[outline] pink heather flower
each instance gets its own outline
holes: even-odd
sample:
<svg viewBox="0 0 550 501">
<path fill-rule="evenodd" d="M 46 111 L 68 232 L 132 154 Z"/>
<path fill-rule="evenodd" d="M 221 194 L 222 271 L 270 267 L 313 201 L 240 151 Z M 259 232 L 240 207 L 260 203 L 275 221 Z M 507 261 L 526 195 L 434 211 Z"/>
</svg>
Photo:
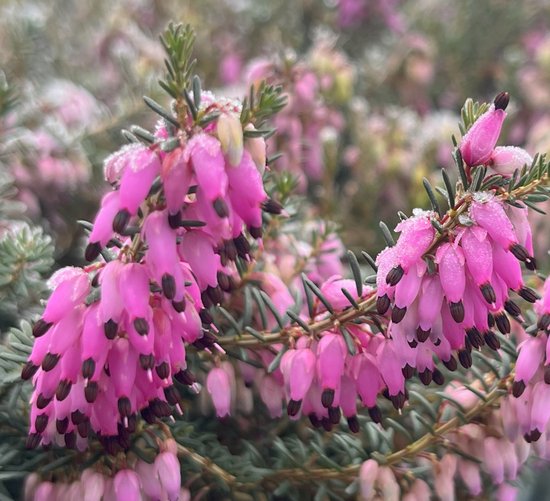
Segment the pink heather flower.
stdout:
<svg viewBox="0 0 550 501">
<path fill-rule="evenodd" d="M 223 368 L 215 367 L 210 370 L 207 377 L 206 386 L 211 397 L 218 417 L 224 417 L 230 415 L 231 397 L 231 386 L 229 377 L 227 373 Z"/>
<path fill-rule="evenodd" d="M 158 154 L 147 147 L 132 149 L 129 152 L 126 165 L 120 183 L 120 209 L 125 210 L 132 216 L 136 214 L 139 207 L 146 197 L 155 178 L 159 175 L 161 166 Z"/>
<path fill-rule="evenodd" d="M 163 487 L 159 481 L 158 472 L 156 463 L 148 463 L 140 459 L 136 463 L 134 469 L 138 476 L 139 476 L 142 492 L 151 499 L 163 499 Z"/>
<path fill-rule="evenodd" d="M 465 259 L 468 270 L 473 279 L 475 284 L 479 287 L 489 284 L 491 279 L 493 268 L 493 254 L 490 240 L 487 237 L 487 232 L 478 226 L 474 226 L 466 228 L 460 237 L 460 243 Z"/>
<path fill-rule="evenodd" d="M 144 238 L 148 245 L 146 257 L 146 264 L 150 274 L 162 288 L 165 295 L 170 300 L 175 299 L 180 302 L 183 295 L 183 290 L 181 276 L 181 269 L 179 265 L 179 257 L 177 252 L 176 235 L 175 231 L 169 226 L 167 213 L 163 211 L 156 211 L 148 215 L 143 227 Z"/>
<path fill-rule="evenodd" d="M 323 390 L 332 390 L 332 398 L 334 398 L 334 391 L 339 387 L 341 378 L 344 372 L 345 362 L 347 350 L 343 337 L 339 334 L 325 333 L 317 345 L 317 375 L 320 384 Z M 325 407 L 330 406 L 332 402 L 329 402 Z"/>
<path fill-rule="evenodd" d="M 227 174 L 229 182 L 229 197 L 234 210 L 249 228 L 261 228 L 261 215 L 260 204 L 266 200 L 267 196 L 264 190 L 262 178 L 249 153 L 244 151 L 240 162 L 237 166 L 228 169 Z"/>
<path fill-rule="evenodd" d="M 140 484 L 139 478 L 135 471 L 127 469 L 124 470 L 120 470 L 115 476 L 113 482 L 113 487 L 116 498 L 117 501 L 141 501 Z"/>
<path fill-rule="evenodd" d="M 207 134 L 202 133 L 195 136 L 188 142 L 187 149 L 195 175 L 207 199 L 211 202 L 224 197 L 227 189 L 227 177 L 225 167 L 225 162 L 221 148 L 220 142 L 215 138 Z"/>
<path fill-rule="evenodd" d="M 163 188 L 169 214 L 173 215 L 179 212 L 183 204 L 192 180 L 192 170 L 184 150 L 178 148 L 167 154 L 163 160 L 161 170 L 161 178 L 163 182 Z"/>
<path fill-rule="evenodd" d="M 455 497 L 455 490 L 454 479 L 457 463 L 457 456 L 450 454 L 445 454 L 441 459 L 436 467 L 436 473 L 434 483 L 435 490 L 441 501 L 454 501 Z"/>
<path fill-rule="evenodd" d="M 425 332 L 429 332 L 439 316 L 443 299 L 443 290 L 439 279 L 436 275 L 432 277 L 425 277 L 422 283 L 422 291 L 419 298 L 418 309 L 418 319 L 419 317 L 418 327 Z"/>
<path fill-rule="evenodd" d="M 282 416 L 282 407 L 284 392 L 280 383 L 273 376 L 267 375 L 259 381 L 259 389 L 260 397 L 266 406 L 272 418 L 277 418 Z"/>
<path fill-rule="evenodd" d="M 56 272 L 49 281 L 49 285 L 54 289 L 48 301 L 41 320 L 47 324 L 58 322 L 67 314 L 67 311 L 74 308 L 83 301 L 90 291 L 90 281 L 88 276 L 83 270 L 73 267 L 65 267 Z"/>
<path fill-rule="evenodd" d="M 389 394 L 391 396 L 395 396 L 403 394 L 405 381 L 401 370 L 402 366 L 395 346 L 391 341 L 387 340 L 380 344 L 380 346 L 377 351 L 377 357 L 378 367 L 381 375 L 388 388 Z"/>
<path fill-rule="evenodd" d="M 499 501 L 516 501 L 517 499 L 519 488 L 507 483 L 502 483 L 498 488 L 496 494 L 496 499 Z"/>
<path fill-rule="evenodd" d="M 432 243 L 435 235 L 435 230 L 431 224 L 431 220 L 433 213 L 425 211 L 416 211 L 415 214 L 411 217 L 402 221 L 396 226 L 395 231 L 402 232 L 396 245 L 397 251 L 397 264 L 401 266 L 402 270 L 406 272 L 422 257 Z"/>
<path fill-rule="evenodd" d="M 460 322 L 464 319 L 464 309 L 462 303 L 466 282 L 465 271 L 464 267 L 465 261 L 464 255 L 461 248 L 451 243 L 446 243 L 438 247 L 436 254 L 436 262 L 439 266 L 439 273 L 441 285 L 455 321 Z"/>
<path fill-rule="evenodd" d="M 336 310 L 343 310 L 348 307 L 352 306 L 350 302 L 341 290 L 345 289 L 355 300 L 359 300 L 354 280 L 346 279 L 342 279 L 340 275 L 336 275 L 331 277 L 322 284 L 320 288 L 322 293 Z"/>
<path fill-rule="evenodd" d="M 180 465 L 176 454 L 167 451 L 165 452 L 161 452 L 155 459 L 154 466 L 155 466 L 158 478 L 163 489 L 166 493 L 169 501 L 177 501 L 179 496 L 181 484 L 181 478 Z"/>
<path fill-rule="evenodd" d="M 534 385 L 533 391 L 530 400 L 532 402 L 531 413 L 531 423 L 530 430 L 538 430 L 538 432 L 544 432 L 550 419 L 550 385 L 543 380 L 538 382 Z"/>
<path fill-rule="evenodd" d="M 490 159 L 497 142 L 506 114 L 505 109 L 508 103 L 508 94 L 499 94 L 495 100 L 495 104 L 491 105 L 488 111 L 481 115 L 471 127 L 462 139 L 459 148 L 464 162 L 469 166 L 474 166 L 487 163 Z"/>
<path fill-rule="evenodd" d="M 292 358 L 288 375 L 288 385 L 290 389 L 290 399 L 299 402 L 304 398 L 312 383 L 315 375 L 315 368 L 316 358 L 313 352 L 308 348 L 297 349 Z"/>
<path fill-rule="evenodd" d="M 504 462 L 500 448 L 499 439 L 492 437 L 486 437 L 484 441 L 483 456 L 483 465 L 490 475 L 495 484 L 499 484 L 503 482 L 504 478 Z"/>
<path fill-rule="evenodd" d="M 34 494 L 33 499 L 35 501 L 49 501 L 55 498 L 55 484 L 48 482 L 41 482 L 37 488 Z"/>
<path fill-rule="evenodd" d="M 118 184 L 126 167 L 128 159 L 132 151 L 140 147 L 138 144 L 130 144 L 124 146 L 114 153 L 108 156 L 104 161 L 104 179 L 112 185 Z"/>
<path fill-rule="evenodd" d="M 81 475 L 81 480 L 83 495 L 83 501 L 101 501 L 103 495 L 105 491 L 106 478 L 100 473 L 96 472 L 90 468 L 86 468 Z"/>
<path fill-rule="evenodd" d="M 109 242 L 113 235 L 113 222 L 115 217 L 118 212 L 120 204 L 120 195 L 118 191 L 114 191 L 106 194 L 103 198 L 101 203 L 101 207 L 95 218 L 93 228 L 89 237 L 89 242 L 85 256 L 88 261 L 92 261 L 99 255 L 99 251 Z"/>
<path fill-rule="evenodd" d="M 215 244 L 212 238 L 204 232 L 200 230 L 191 230 L 184 233 L 179 248 L 180 254 L 183 258 L 192 268 L 200 288 L 203 290 L 209 286 L 216 287 L 218 283 L 217 274 L 221 267 L 220 256 L 216 254 L 214 248 Z"/>
<path fill-rule="evenodd" d="M 377 461 L 370 459 L 362 463 L 359 472 L 359 477 L 360 491 L 362 498 L 366 501 L 372 500 L 375 495 L 375 482 L 378 475 L 379 467 Z"/>
<path fill-rule="evenodd" d="M 368 354 L 362 354 L 359 359 L 356 377 L 357 391 L 363 404 L 370 408 L 376 407 L 376 400 L 380 390 L 385 386 L 377 366 L 376 360 Z"/>
<path fill-rule="evenodd" d="M 411 305 L 416 298 L 422 283 L 422 277 L 426 269 L 426 264 L 422 261 L 417 264 L 417 265 L 410 268 L 408 272 L 405 273 L 395 288 L 395 296 L 394 300 L 396 308 L 405 309 Z"/>
<path fill-rule="evenodd" d="M 493 151 L 490 159 L 488 163 L 497 175 L 498 174 L 507 177 L 513 176 L 514 171 L 520 170 L 525 166 L 531 166 L 533 159 L 530 154 L 521 148 L 512 146 L 507 146 L 505 147 L 496 147 Z"/>
<path fill-rule="evenodd" d="M 545 353 L 546 340 L 545 336 L 538 336 L 529 338 L 518 346 L 519 352 L 516 364 L 515 376 L 514 380 L 523 382 L 524 385 L 528 384 L 535 374 L 544 359 Z"/>
<path fill-rule="evenodd" d="M 457 466 L 458 472 L 461 478 L 471 495 L 476 496 L 480 495 L 482 491 L 482 485 L 480 469 L 479 465 L 472 461 L 465 459 L 459 458 Z"/>
<path fill-rule="evenodd" d="M 487 231 L 493 240 L 505 249 L 509 249 L 512 244 L 517 243 L 517 238 L 514 232 L 513 226 L 505 212 L 502 203 L 494 195 L 485 193 L 480 193 L 475 196 L 470 209 L 470 214 L 473 220 L 480 226 Z"/>
</svg>

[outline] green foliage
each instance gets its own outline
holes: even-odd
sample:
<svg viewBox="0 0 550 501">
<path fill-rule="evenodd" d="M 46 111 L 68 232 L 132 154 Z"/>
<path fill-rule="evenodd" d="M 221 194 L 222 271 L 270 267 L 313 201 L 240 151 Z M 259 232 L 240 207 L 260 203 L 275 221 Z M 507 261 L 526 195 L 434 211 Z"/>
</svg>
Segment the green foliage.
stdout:
<svg viewBox="0 0 550 501">
<path fill-rule="evenodd" d="M 167 92 L 175 99 L 183 97 L 190 87 L 192 73 L 197 60 L 191 58 L 196 35 L 190 25 L 175 24 L 170 23 L 164 34 L 160 39 L 167 56 L 165 63 L 167 73 L 164 80 L 160 80 L 159 83 L 163 88 Z"/>
</svg>

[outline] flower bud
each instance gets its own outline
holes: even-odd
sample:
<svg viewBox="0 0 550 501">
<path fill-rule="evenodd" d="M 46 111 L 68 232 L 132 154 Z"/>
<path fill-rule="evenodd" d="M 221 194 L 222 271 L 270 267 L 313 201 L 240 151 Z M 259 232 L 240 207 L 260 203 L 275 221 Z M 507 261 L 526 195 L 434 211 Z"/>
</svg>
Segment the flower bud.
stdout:
<svg viewBox="0 0 550 501">
<path fill-rule="evenodd" d="M 471 166 L 481 165 L 488 162 L 495 147 L 500 134 L 503 122 L 506 116 L 506 112 L 502 109 L 498 109 L 492 104 L 488 111 L 479 117 L 462 139 L 459 147 L 462 158 L 466 165 Z"/>
<path fill-rule="evenodd" d="M 230 165 L 235 167 L 240 163 L 243 152 L 243 132 L 241 122 L 235 113 L 222 113 L 217 120 L 217 134 L 223 151 L 227 156 Z"/>
</svg>

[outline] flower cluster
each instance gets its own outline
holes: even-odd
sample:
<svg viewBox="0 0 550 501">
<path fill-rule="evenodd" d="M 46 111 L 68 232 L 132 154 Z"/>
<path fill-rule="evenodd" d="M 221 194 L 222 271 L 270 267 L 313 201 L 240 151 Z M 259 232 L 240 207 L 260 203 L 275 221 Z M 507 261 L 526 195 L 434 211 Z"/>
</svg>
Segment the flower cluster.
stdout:
<svg viewBox="0 0 550 501">
<path fill-rule="evenodd" d="M 225 291 L 231 289 L 236 259 L 250 260 L 250 245 L 243 232 L 247 229 L 254 238 L 261 238 L 262 209 L 279 213 L 280 205 L 267 198 L 260 173 L 265 167 L 265 144 L 260 137 L 244 141 L 238 102 L 217 100 L 211 94 L 203 93 L 199 113 L 215 113 L 215 118 L 203 128 L 184 123 L 179 131 L 164 122 L 158 129 L 152 145 L 131 144 L 105 160 L 105 176 L 115 189 L 105 195 L 90 234 L 85 256 L 89 262 L 102 255 L 105 259 L 84 269 L 66 268 L 59 271 L 51 280 L 53 291 L 41 319 L 35 324 L 33 332 L 37 339 L 23 373 L 25 379 L 33 378 L 34 388 L 31 404 L 30 446 L 58 441 L 62 435 L 67 446 L 85 447 L 88 434 L 92 429 L 110 452 L 127 447 L 139 412 L 147 422 L 182 411 L 181 396 L 174 382 L 194 386 L 195 378 L 186 368 L 186 345 L 192 344 L 198 349 L 218 348 L 210 316 L 205 307 L 221 302 Z"/>
<path fill-rule="evenodd" d="M 288 106 L 274 118 L 273 124 L 277 129 L 277 136 L 269 141 L 269 147 L 276 151 L 284 152 L 284 156 L 277 162 L 277 169 L 291 172 L 298 176 L 301 189 L 304 190 L 309 184 L 321 181 L 326 170 L 325 150 L 328 145 L 337 141 L 344 128 L 343 114 L 331 102 L 345 102 L 350 99 L 354 76 L 353 71 L 344 55 L 333 48 L 325 41 L 321 41 L 312 49 L 307 61 L 278 64 L 265 60 L 254 61 L 249 69 L 248 83 L 255 84 L 264 79 L 268 81 L 282 84 L 288 96 Z"/>
<path fill-rule="evenodd" d="M 161 450 L 152 463 L 148 463 L 141 459 L 137 459 L 132 465 L 120 469 L 112 476 L 104 474 L 100 471 L 90 468 L 83 470 L 79 479 L 69 483 L 44 481 L 35 473 L 26 478 L 25 493 L 25 499 L 31 501 L 46 501 L 54 499 L 77 499 L 92 500 L 109 499 L 115 501 L 165 500 L 170 501 L 185 501 L 190 499 L 189 491 L 181 486 L 181 477 L 180 466 L 177 456 L 177 445 L 173 439 L 168 439 L 161 446 Z"/>
<path fill-rule="evenodd" d="M 523 435 L 528 442 L 538 441 L 542 436 L 542 442 L 546 443 L 548 439 L 548 426 L 550 422 L 550 371 L 549 366 L 550 360 L 548 356 L 550 344 L 549 338 L 550 330 L 550 278 L 544 283 L 543 297 L 535 303 L 534 309 L 538 316 L 537 331 L 532 335 L 522 332 L 521 342 L 518 347 L 519 353 L 516 365 L 512 394 L 503 403 L 503 418 L 507 435 L 512 439 L 519 435 Z"/>
</svg>

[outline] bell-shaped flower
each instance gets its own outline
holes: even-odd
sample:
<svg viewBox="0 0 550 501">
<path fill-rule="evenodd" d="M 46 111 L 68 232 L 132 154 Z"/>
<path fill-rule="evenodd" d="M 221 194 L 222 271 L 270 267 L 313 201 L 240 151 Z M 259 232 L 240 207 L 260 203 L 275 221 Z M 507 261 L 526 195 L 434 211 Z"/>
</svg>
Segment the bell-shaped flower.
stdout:
<svg viewBox="0 0 550 501">
<path fill-rule="evenodd" d="M 192 180 L 192 171 L 184 150 L 178 148 L 167 154 L 163 160 L 160 174 L 163 182 L 163 188 L 169 215 L 174 215 L 179 211 L 183 204 Z"/>
<path fill-rule="evenodd" d="M 331 390 L 335 390 L 339 387 L 341 378 L 344 372 L 347 350 L 343 338 L 340 334 L 326 333 L 321 338 L 317 347 L 317 373 L 320 384 L 323 390 L 327 389 Z"/>
<path fill-rule="evenodd" d="M 231 398 L 231 385 L 229 376 L 223 368 L 215 367 L 209 371 L 206 382 L 207 389 L 212 399 L 218 417 L 224 417 L 230 414 Z"/>
<path fill-rule="evenodd" d="M 449 303 L 451 314 L 456 322 L 461 322 L 464 318 L 464 310 L 462 300 L 464 294 L 466 282 L 465 267 L 464 269 L 465 259 L 461 248 L 451 243 L 445 243 L 438 247 L 435 260 L 438 265 L 440 282 L 446 298 Z"/>
<path fill-rule="evenodd" d="M 207 199 L 211 202 L 224 197 L 226 193 L 228 183 L 225 168 L 225 162 L 220 143 L 217 139 L 210 135 L 202 133 L 196 135 L 188 142 L 187 149 L 196 178 Z"/>
<path fill-rule="evenodd" d="M 135 471 L 128 469 L 122 469 L 116 474 L 113 481 L 113 486 L 116 497 L 116 501 L 141 501 L 140 484 L 139 477 Z"/>
<path fill-rule="evenodd" d="M 47 303 L 42 319 L 45 323 L 50 324 L 60 321 L 66 314 L 74 309 L 77 305 L 82 303 L 90 291 L 90 280 L 88 275 L 84 270 L 73 267 L 66 267 L 57 271 L 48 282 L 53 291 Z"/>
<path fill-rule="evenodd" d="M 119 210 L 125 210 L 132 216 L 136 214 L 139 207 L 145 199 L 151 188 L 154 179 L 159 175 L 161 166 L 158 154 L 150 148 L 144 147 L 134 149 L 129 156 L 127 165 L 121 178 L 119 194 L 120 193 Z"/>
<path fill-rule="evenodd" d="M 520 170 L 525 166 L 531 166 L 533 159 L 528 152 L 521 148 L 513 146 L 507 146 L 505 147 L 496 147 L 493 151 L 488 164 L 496 173 L 506 177 L 512 176 L 516 170 Z"/>
<path fill-rule="evenodd" d="M 177 456 L 170 452 L 166 451 L 160 453 L 155 459 L 154 465 L 155 465 L 159 481 L 167 495 L 169 501 L 178 501 L 181 484 L 181 478 L 180 465 Z"/>
</svg>

